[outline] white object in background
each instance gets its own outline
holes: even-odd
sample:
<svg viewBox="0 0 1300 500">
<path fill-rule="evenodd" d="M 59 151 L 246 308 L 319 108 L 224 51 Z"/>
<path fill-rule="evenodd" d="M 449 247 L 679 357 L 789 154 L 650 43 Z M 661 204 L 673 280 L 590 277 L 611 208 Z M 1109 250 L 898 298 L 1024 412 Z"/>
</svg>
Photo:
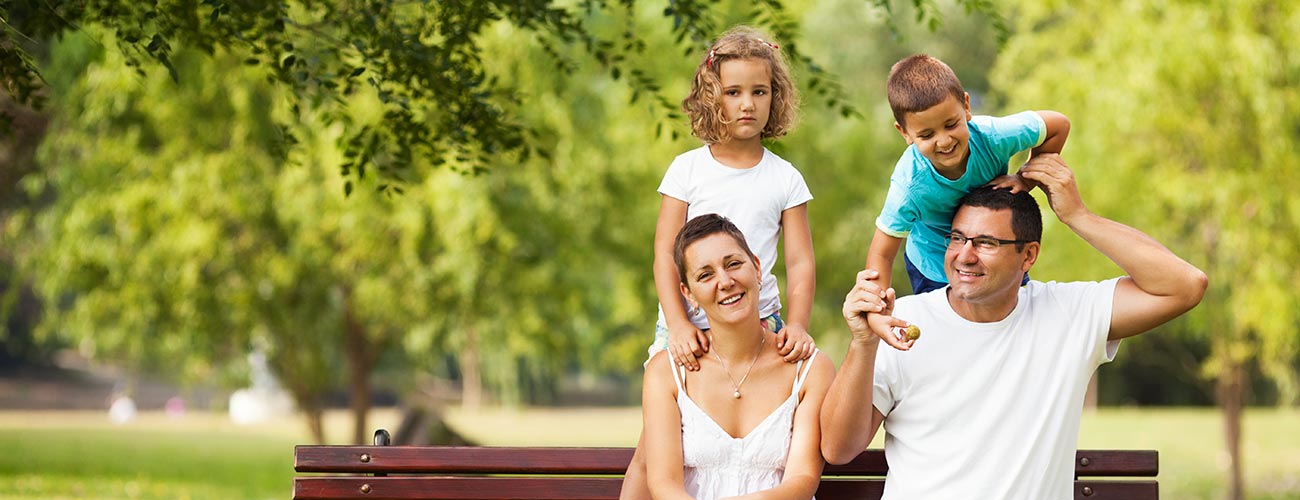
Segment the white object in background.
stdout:
<svg viewBox="0 0 1300 500">
<path fill-rule="evenodd" d="M 108 412 L 110 421 L 115 424 L 125 424 L 134 420 L 137 415 L 137 408 L 133 400 L 127 396 L 118 396 L 111 404 Z"/>
</svg>

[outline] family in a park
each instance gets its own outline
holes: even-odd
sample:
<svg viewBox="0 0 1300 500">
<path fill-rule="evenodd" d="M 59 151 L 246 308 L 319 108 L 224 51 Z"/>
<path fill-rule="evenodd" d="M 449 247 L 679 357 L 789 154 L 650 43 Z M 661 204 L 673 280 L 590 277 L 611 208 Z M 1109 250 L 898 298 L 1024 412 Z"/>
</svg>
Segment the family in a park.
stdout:
<svg viewBox="0 0 1300 500">
<path fill-rule="evenodd" d="M 1116 356 L 1121 340 L 1153 329 L 1198 305 L 1207 287 L 1206 275 L 1143 232 L 1089 211 L 1062 151 L 1071 128 L 1067 117 L 1053 111 L 1026 111 L 1002 117 L 972 116 L 969 96 L 950 67 L 936 58 L 917 54 L 895 63 L 886 84 L 896 129 L 908 145 L 894 169 L 861 272 L 832 282 L 834 293 L 849 287 L 841 308 L 850 340 L 840 367 L 817 349 L 813 336 L 843 335 L 844 325 L 809 326 L 817 277 L 807 205 L 814 198 L 798 169 L 761 145 L 791 131 L 799 100 L 777 41 L 744 26 L 728 31 L 702 53 L 683 107 L 702 146 L 673 159 L 658 189 L 662 196 L 654 243 L 654 281 L 661 307 L 643 378 L 643 432 L 621 491 L 624 499 L 813 498 L 825 463 L 846 463 L 863 451 L 882 428 L 888 468 L 883 499 L 1072 499 L 1075 450 L 1085 395 L 1093 371 Z M 1120 268 L 1125 275 L 1099 281 L 1057 282 L 1032 270 L 1042 248 L 1043 213 L 1030 191 L 1041 190 L 1054 217 Z M 891 275 L 900 246 L 912 294 L 898 298 Z M 786 308 L 772 269 L 778 258 L 778 238 L 784 246 Z M 1027 149 L 1030 159 L 1010 174 L 1011 157 Z"/>
</svg>

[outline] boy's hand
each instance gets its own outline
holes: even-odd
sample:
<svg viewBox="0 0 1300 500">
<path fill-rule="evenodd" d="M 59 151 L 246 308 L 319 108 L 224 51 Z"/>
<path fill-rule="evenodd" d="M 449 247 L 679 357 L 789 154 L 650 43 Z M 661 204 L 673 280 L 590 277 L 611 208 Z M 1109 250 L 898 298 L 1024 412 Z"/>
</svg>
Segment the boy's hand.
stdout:
<svg viewBox="0 0 1300 500">
<path fill-rule="evenodd" d="M 867 316 L 868 323 L 873 333 L 883 339 L 886 343 L 899 350 L 905 351 L 909 350 L 918 339 L 909 339 L 896 333 L 895 328 L 904 329 L 910 325 L 908 322 L 885 314 L 869 313 Z M 892 297 L 890 300 L 890 308 L 892 311 Z M 894 290 L 890 289 L 891 296 Z"/>
<path fill-rule="evenodd" d="M 709 340 L 707 335 L 702 331 L 688 323 L 684 326 L 669 326 L 668 344 L 667 348 L 674 363 L 680 366 L 684 366 L 690 371 L 698 371 L 700 367 L 697 358 L 707 352 L 709 348 Z"/>
<path fill-rule="evenodd" d="M 794 324 L 787 324 L 783 329 L 776 333 L 776 343 L 780 354 L 784 357 L 786 362 L 794 362 L 810 358 L 816 347 L 814 341 L 802 325 Z"/>
<path fill-rule="evenodd" d="M 1034 187 L 1032 183 L 1022 177 L 1018 174 L 1012 175 L 1002 175 L 990 181 L 987 185 L 997 189 L 1009 189 L 1013 193 L 1017 193 L 1030 190 Z"/>
</svg>

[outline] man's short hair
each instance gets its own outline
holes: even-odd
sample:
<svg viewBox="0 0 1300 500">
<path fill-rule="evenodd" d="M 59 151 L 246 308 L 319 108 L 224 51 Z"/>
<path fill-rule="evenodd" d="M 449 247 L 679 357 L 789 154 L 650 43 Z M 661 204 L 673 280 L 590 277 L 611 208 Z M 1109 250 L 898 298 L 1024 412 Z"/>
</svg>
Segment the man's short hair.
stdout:
<svg viewBox="0 0 1300 500">
<path fill-rule="evenodd" d="M 1012 228 L 1016 240 L 1040 242 L 1042 234 L 1042 217 L 1038 203 L 1026 190 L 1013 194 L 1010 189 L 996 188 L 989 186 L 981 186 L 968 193 L 959 200 L 957 210 L 964 206 L 979 207 L 997 210 L 1010 209 L 1012 213 Z M 1024 244 L 1016 244 L 1017 253 L 1023 250 Z"/>
<path fill-rule="evenodd" d="M 741 230 L 725 217 L 717 214 L 710 213 L 698 216 L 690 220 L 684 225 L 675 238 L 673 250 L 673 258 L 678 270 L 681 283 L 687 284 L 687 272 L 685 268 L 685 250 L 692 244 L 711 235 L 721 233 L 730 236 L 741 246 L 753 261 L 757 258 L 750 249 Z"/>
<path fill-rule="evenodd" d="M 960 102 L 964 101 L 965 91 L 960 81 L 948 65 L 936 58 L 923 54 L 917 54 L 906 58 L 894 64 L 887 79 L 887 97 L 896 122 L 906 128 L 904 117 L 906 113 L 914 113 L 924 111 L 943 102 L 949 94 Z"/>
</svg>

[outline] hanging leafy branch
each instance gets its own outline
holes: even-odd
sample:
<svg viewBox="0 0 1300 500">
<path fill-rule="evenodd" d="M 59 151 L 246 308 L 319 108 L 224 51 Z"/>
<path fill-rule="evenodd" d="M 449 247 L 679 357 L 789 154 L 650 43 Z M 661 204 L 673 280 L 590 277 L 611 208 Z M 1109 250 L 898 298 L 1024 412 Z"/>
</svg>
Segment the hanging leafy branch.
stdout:
<svg viewBox="0 0 1300 500">
<path fill-rule="evenodd" d="M 582 0 L 569 7 L 550 0 L 290 0 L 279 2 L 252 0 L 13 0 L 0 4 L 0 74 L 7 92 L 19 103 L 40 107 L 44 98 L 38 60 L 46 42 L 90 23 L 107 27 L 129 65 L 143 74 L 150 65 L 163 66 L 174 79 L 179 78 L 171 56 L 176 47 L 194 47 L 211 54 L 221 50 L 241 55 L 249 65 L 263 67 L 271 81 L 289 89 L 291 110 L 323 115 L 329 124 L 343 124 L 341 175 L 352 180 L 378 174 L 380 190 L 401 189 L 421 157 L 435 165 L 477 173 L 499 155 L 547 155 L 513 109 L 523 104 L 516 91 L 484 72 L 484 51 L 479 36 L 487 27 L 503 22 L 534 33 L 564 74 L 572 74 L 578 63 L 561 57 L 558 47 L 579 46 L 615 79 L 625 81 L 633 90 L 633 101 L 648 99 L 666 121 L 680 118 L 674 99 L 663 96 L 657 81 L 629 62 L 645 54 L 646 44 L 633 25 L 635 0 Z M 793 61 L 807 69 L 807 86 L 818 98 L 847 117 L 857 114 L 834 78 L 798 49 L 798 27 L 779 0 L 765 0 L 753 6 L 753 20 L 785 42 Z M 662 14 L 671 21 L 676 43 L 688 53 L 717 35 L 718 6 L 713 1 L 669 0 Z M 348 97 L 362 90 L 376 94 L 384 110 L 378 123 L 352 123 Z M 939 22 L 935 0 L 904 0 L 914 8 L 917 21 L 935 29 Z M 1003 34 L 1006 26 L 989 0 L 955 0 L 969 11 L 986 14 Z M 590 22 L 600 15 L 629 19 L 619 33 L 597 35 Z M 286 124 L 279 129 L 285 154 L 299 142 Z M 891 0 L 870 0 L 892 16 Z"/>
</svg>

